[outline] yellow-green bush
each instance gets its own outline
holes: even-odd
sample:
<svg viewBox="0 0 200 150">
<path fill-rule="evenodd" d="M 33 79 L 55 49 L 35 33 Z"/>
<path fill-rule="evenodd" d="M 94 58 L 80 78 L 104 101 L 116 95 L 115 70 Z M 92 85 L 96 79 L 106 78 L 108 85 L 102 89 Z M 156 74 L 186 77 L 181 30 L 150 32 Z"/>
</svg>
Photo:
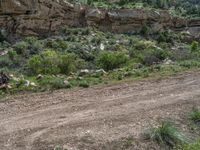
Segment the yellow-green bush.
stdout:
<svg viewBox="0 0 200 150">
<path fill-rule="evenodd" d="M 100 53 L 97 59 L 97 62 L 99 66 L 106 70 L 112 70 L 118 68 L 124 64 L 128 61 L 128 55 L 126 53 L 122 52 L 116 52 L 104 51 Z"/>
<path fill-rule="evenodd" d="M 65 74 L 69 74 L 70 72 L 75 70 L 75 56 L 72 54 L 60 54 L 54 51 L 48 50 L 44 51 L 41 54 L 32 56 L 29 60 L 28 63 L 29 68 L 32 69 L 32 72 L 38 74 L 42 73 L 43 74 L 58 74 L 60 73 Z"/>
</svg>

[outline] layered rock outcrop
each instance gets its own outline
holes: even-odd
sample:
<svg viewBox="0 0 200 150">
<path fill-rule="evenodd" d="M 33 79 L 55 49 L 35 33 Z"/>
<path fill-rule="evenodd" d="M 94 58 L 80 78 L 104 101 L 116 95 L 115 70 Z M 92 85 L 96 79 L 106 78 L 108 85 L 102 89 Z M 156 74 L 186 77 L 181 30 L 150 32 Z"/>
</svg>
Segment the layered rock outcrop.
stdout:
<svg viewBox="0 0 200 150">
<path fill-rule="evenodd" d="M 104 31 L 109 31 L 119 33 L 135 33 L 139 32 L 144 25 L 151 27 L 153 32 L 158 31 L 164 28 L 169 28 L 177 31 L 181 31 L 186 30 L 191 33 L 195 37 L 199 37 L 200 29 L 200 19 L 195 19 L 189 20 L 178 18 L 173 17 L 166 11 L 145 10 L 141 9 L 133 9 L 135 10 L 127 9 L 114 10 L 96 9 L 92 8 L 78 4 L 71 4 L 63 0 L 8 0 L 0 4 L 0 28 L 7 31 L 10 35 L 16 35 L 20 36 L 29 35 L 44 35 L 48 34 L 55 33 L 62 27 L 66 25 L 69 26 L 79 27 L 88 26 L 94 26 Z M 5 10 L 6 6 L 8 8 Z"/>
<path fill-rule="evenodd" d="M 13 9 L 7 10 L 6 12 L 1 10 L 0 15 L 1 13 L 0 20 L 0 27 L 10 33 L 17 35 L 40 35 L 45 34 L 50 32 L 54 32 L 59 29 L 62 25 L 68 25 L 72 22 L 74 22 L 74 18 L 76 18 L 74 15 L 74 7 L 71 5 L 63 1 L 45 0 L 37 0 L 37 1 L 33 8 L 31 6 L 32 2 L 36 0 L 17 0 L 17 4 L 11 3 L 12 0 L 8 0 L 8 1 L 4 2 L 8 3 L 1 6 L 11 5 L 13 4 Z M 17 8 L 19 9 L 14 9 Z"/>
</svg>

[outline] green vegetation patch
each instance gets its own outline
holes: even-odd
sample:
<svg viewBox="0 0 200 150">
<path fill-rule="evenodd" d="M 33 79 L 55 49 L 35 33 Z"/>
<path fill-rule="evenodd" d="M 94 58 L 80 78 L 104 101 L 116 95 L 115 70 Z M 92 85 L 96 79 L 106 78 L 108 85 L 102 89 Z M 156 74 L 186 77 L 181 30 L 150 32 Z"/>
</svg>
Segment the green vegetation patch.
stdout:
<svg viewBox="0 0 200 150">
<path fill-rule="evenodd" d="M 71 88 L 77 86 L 84 87 L 88 87 L 92 85 L 127 79 L 139 79 L 148 77 L 168 75 L 187 70 L 200 67 L 200 59 L 199 44 L 196 40 L 190 43 L 184 43 L 180 41 L 182 35 L 176 34 L 170 30 L 163 31 L 158 33 L 153 36 L 146 36 L 146 30 L 139 36 L 128 34 L 115 34 L 107 32 L 105 33 L 93 28 L 75 28 L 63 27 L 60 31 L 60 35 L 41 39 L 37 37 L 29 37 L 19 40 L 14 43 L 10 43 L 5 41 L 0 42 L 0 70 L 9 75 L 11 79 L 8 84 L 6 89 L 0 89 L 0 94 L 2 95 L 15 93 L 21 91 L 41 91 L 55 89 Z"/>
<path fill-rule="evenodd" d="M 186 139 L 183 134 L 176 129 L 172 124 L 173 123 L 171 123 L 167 121 L 163 121 L 158 127 L 154 127 L 148 130 L 145 134 L 145 138 L 150 140 L 154 141 L 159 144 L 164 145 L 171 147 L 175 147 L 178 144 L 186 142 Z"/>
<path fill-rule="evenodd" d="M 198 108 L 194 108 L 190 114 L 189 113 L 189 117 L 193 122 L 197 123 L 200 123 L 200 110 Z"/>
</svg>

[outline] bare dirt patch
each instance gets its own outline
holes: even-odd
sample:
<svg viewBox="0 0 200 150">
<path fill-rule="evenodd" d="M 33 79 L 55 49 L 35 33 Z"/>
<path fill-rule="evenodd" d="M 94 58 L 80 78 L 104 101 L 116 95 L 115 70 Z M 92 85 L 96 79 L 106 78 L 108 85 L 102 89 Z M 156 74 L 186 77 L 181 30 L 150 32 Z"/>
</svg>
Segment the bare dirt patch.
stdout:
<svg viewBox="0 0 200 150">
<path fill-rule="evenodd" d="M 65 145 L 68 149 L 79 150 L 98 150 L 105 149 L 109 150 L 126 149 L 151 149 L 152 145 L 142 141 L 140 135 L 146 128 L 164 118 L 170 118 L 182 127 L 183 130 L 187 130 L 184 121 L 184 113 L 190 111 L 194 105 L 200 105 L 200 72 L 189 73 L 181 74 L 174 77 L 169 77 L 161 80 L 141 81 L 105 86 L 98 86 L 86 89 L 61 90 L 50 93 L 25 94 L 11 97 L 0 103 L 0 149 L 5 150 L 51 150 L 57 145 Z"/>
</svg>

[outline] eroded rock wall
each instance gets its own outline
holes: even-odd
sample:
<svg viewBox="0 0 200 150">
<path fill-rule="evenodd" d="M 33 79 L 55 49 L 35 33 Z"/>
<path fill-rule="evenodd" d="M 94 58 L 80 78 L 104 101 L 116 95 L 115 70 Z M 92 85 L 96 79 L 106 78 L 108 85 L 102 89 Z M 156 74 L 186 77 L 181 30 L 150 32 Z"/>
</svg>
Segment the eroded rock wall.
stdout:
<svg viewBox="0 0 200 150">
<path fill-rule="evenodd" d="M 94 26 L 104 31 L 109 31 L 118 33 L 122 33 L 126 32 L 135 33 L 139 32 L 144 25 L 151 27 L 153 32 L 158 31 L 164 28 L 168 28 L 179 31 L 187 30 L 192 33 L 195 37 L 199 36 L 200 28 L 200 19 L 195 19 L 189 20 L 178 18 L 173 17 L 166 11 L 145 10 L 141 9 L 132 9 L 108 10 L 91 8 L 86 6 L 82 6 L 78 4 L 73 5 L 69 3 L 64 0 L 27 0 L 29 1 L 22 0 L 18 0 L 18 3 L 10 3 L 15 8 L 14 12 L 11 8 L 10 13 L 6 14 L 0 10 L 0 27 L 5 30 L 9 33 L 13 35 L 23 36 L 26 35 L 44 35 L 52 33 L 56 33 L 60 28 L 66 25 L 69 26 L 79 27 L 88 26 Z M 34 7 L 29 7 L 32 5 Z"/>
</svg>

